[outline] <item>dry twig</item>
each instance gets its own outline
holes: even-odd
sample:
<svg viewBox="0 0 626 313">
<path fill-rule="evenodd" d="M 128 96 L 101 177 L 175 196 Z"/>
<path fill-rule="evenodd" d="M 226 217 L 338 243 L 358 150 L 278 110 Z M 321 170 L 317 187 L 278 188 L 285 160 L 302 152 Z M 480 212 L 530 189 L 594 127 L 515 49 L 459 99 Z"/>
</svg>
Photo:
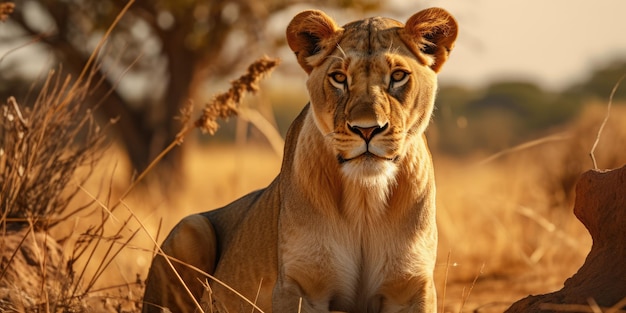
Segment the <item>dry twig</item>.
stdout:
<svg viewBox="0 0 626 313">
<path fill-rule="evenodd" d="M 517 152 L 524 150 L 547 143 L 556 141 L 560 141 L 568 139 L 572 136 L 566 133 L 558 133 L 522 143 L 518 145 L 511 148 L 500 151 L 488 157 L 477 163 L 478 166 L 481 166 L 491 162 L 501 157 L 512 153 Z"/>
<path fill-rule="evenodd" d="M 600 139 L 602 131 L 607 123 L 610 116 L 610 112 L 614 96 L 618 88 L 622 81 L 626 77 L 625 73 L 616 83 L 613 88 L 609 98 L 609 101 L 607 105 L 607 111 L 604 119 L 597 133 L 596 138 L 591 149 L 589 154 L 592 160 L 593 168 L 597 170 L 598 168 L 594 153 Z"/>
<path fill-rule="evenodd" d="M 476 275 L 473 281 L 468 290 L 467 294 L 463 297 L 460 308 L 459 309 L 459 313 L 463 311 L 464 306 L 472 291 L 478 279 L 483 272 L 485 264 L 483 263 L 479 271 Z"/>
</svg>

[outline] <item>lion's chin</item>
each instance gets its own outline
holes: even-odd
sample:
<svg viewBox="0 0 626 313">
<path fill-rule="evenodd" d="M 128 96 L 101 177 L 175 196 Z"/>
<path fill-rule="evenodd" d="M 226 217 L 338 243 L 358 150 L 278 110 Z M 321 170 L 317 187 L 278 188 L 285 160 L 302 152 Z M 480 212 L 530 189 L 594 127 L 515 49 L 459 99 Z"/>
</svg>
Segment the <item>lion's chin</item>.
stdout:
<svg viewBox="0 0 626 313">
<path fill-rule="evenodd" d="M 393 159 L 382 158 L 369 153 L 367 153 L 358 157 L 342 162 L 341 166 L 342 172 L 347 181 L 356 183 L 368 188 L 374 188 L 387 187 L 394 183 L 396 179 L 397 165 Z"/>
</svg>

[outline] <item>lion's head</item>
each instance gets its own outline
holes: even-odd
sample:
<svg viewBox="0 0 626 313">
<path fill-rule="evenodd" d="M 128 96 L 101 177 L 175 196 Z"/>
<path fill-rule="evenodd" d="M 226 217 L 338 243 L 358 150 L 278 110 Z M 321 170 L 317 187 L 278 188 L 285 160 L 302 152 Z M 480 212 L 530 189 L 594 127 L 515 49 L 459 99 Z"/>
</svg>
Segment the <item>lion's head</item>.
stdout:
<svg viewBox="0 0 626 313">
<path fill-rule="evenodd" d="M 340 27 L 322 11 L 305 11 L 294 17 L 287 29 L 288 44 L 295 53 L 299 63 L 309 75 L 307 83 L 315 124 L 336 156 L 345 177 L 371 184 L 378 184 L 379 180 L 393 177 L 407 149 L 407 142 L 421 136 L 431 118 L 437 86 L 436 74 L 446 60 L 457 36 L 457 24 L 453 17 L 443 9 L 433 8 L 419 12 L 410 17 L 405 25 L 395 20 L 377 17 L 358 21 Z"/>
</svg>

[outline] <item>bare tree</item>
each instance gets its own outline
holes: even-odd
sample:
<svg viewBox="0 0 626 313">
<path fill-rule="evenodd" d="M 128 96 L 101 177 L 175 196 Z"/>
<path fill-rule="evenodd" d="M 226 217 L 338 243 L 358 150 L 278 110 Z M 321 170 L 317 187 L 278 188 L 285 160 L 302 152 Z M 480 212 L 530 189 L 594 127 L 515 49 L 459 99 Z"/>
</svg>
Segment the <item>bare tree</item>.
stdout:
<svg viewBox="0 0 626 313">
<path fill-rule="evenodd" d="M 102 103 L 99 110 L 107 118 L 119 117 L 116 127 L 118 139 L 122 142 L 136 170 L 143 170 L 157 154 L 174 139 L 179 127 L 174 118 L 182 106 L 193 97 L 202 82 L 210 75 L 215 77 L 230 72 L 243 60 L 256 58 L 264 53 L 254 48 L 256 43 L 274 41 L 264 37 L 264 30 L 269 16 L 300 1 L 294 0 L 213 0 L 209 1 L 191 0 L 135 0 L 116 28 L 99 57 L 102 65 L 93 80 L 102 82 L 94 88 L 90 98 L 93 103 Z M 83 69 L 97 41 L 127 3 L 125 0 L 103 0 L 95 1 L 73 0 L 25 0 L 16 2 L 15 10 L 10 20 L 31 36 L 41 36 L 43 42 L 52 51 L 67 71 L 78 73 Z M 160 165 L 168 168 L 177 164 L 182 150 L 177 148 Z M 368 3 L 367 9 L 373 8 L 370 1 L 340 1 L 340 6 L 359 7 L 361 2 Z M 124 73 L 124 83 L 118 85 L 118 79 Z M 241 49 L 232 49 L 233 44 Z"/>
</svg>

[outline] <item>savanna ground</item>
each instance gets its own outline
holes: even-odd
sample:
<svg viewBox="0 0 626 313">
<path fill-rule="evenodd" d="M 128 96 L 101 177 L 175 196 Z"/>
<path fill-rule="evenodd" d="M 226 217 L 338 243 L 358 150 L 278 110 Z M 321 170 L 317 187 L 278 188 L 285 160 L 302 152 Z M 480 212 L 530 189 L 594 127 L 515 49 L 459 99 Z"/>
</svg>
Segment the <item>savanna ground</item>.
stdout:
<svg viewBox="0 0 626 313">
<path fill-rule="evenodd" d="M 578 174 L 593 167 L 589 153 L 606 112 L 606 104 L 589 104 L 576 120 L 527 145 L 505 151 L 495 157 L 481 154 L 459 158 L 437 152 L 437 134 L 431 130 L 429 135 L 434 158 L 438 188 L 438 223 L 440 238 L 436 275 L 440 312 L 501 312 L 515 301 L 529 294 L 544 293 L 560 289 L 565 279 L 573 274 L 583 262 L 591 244 L 590 236 L 572 214 L 573 188 Z M 66 258 L 74 253 L 79 235 L 103 224 L 107 230 L 99 236 L 105 239 L 101 245 L 76 259 L 73 270 L 82 274 L 82 282 L 73 285 L 90 286 L 90 292 L 81 296 L 77 310 L 112 312 L 135 312 L 139 310 L 142 293 L 141 283 L 146 276 L 155 245 L 151 237 L 160 243 L 177 221 L 186 215 L 222 206 L 251 191 L 267 186 L 279 171 L 281 158 L 274 150 L 262 144 L 203 144 L 189 139 L 182 168 L 185 179 L 177 188 L 164 189 L 160 183 L 147 183 L 125 195 L 133 178 L 125 157 L 115 146 L 110 147 L 73 202 L 77 206 L 97 199 L 89 209 L 73 216 L 51 230 L 50 236 L 60 241 Z M 626 159 L 623 143 L 626 139 L 626 109 L 614 105 L 595 152 L 600 169 L 622 166 Z M 50 302 L 50 291 L 34 293 L 35 303 Z M 17 305 L 0 302 L 1 311 L 22 311 Z M 49 274 L 46 280 L 58 280 L 55 288 L 63 288 L 68 276 L 52 278 Z M 39 306 L 39 311 L 55 311 L 54 306 Z M 114 212 L 110 212 L 120 197 L 124 197 Z M 33 282 L 33 290 L 45 290 Z"/>
</svg>

